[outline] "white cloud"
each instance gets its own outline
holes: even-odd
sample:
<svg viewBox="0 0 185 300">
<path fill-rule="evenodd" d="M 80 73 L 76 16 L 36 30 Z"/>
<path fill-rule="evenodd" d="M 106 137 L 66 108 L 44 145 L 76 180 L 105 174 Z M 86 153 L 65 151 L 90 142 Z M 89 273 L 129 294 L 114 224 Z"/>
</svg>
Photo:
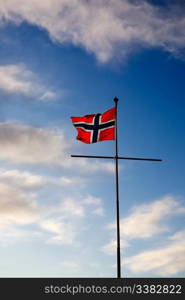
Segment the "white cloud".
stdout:
<svg viewBox="0 0 185 300">
<path fill-rule="evenodd" d="M 180 230 L 182 231 L 179 231 L 175 233 L 171 236 L 170 235 L 169 240 L 173 241 L 184 240 L 185 240 L 185 230 Z"/>
<path fill-rule="evenodd" d="M 94 212 L 88 207 L 92 205 L 84 200 L 89 198 L 95 207 L 101 209 L 102 207 L 101 200 L 97 203 L 96 199 L 92 195 L 76 197 L 63 197 L 51 205 L 41 201 L 39 193 L 34 189 L 34 193 L 29 191 L 28 186 L 30 189 L 30 173 L 23 174 L 23 177 L 19 172 L 11 171 L 5 179 L 7 179 L 0 184 L 0 242 L 4 245 L 14 242 L 21 239 L 32 238 L 40 235 L 40 237 L 50 243 L 71 245 L 71 244 L 75 245 L 79 235 L 86 227 L 86 221 L 89 215 Z M 38 182 L 39 181 L 31 180 L 31 189 L 36 184 L 37 187 Z M 36 228 L 35 230 L 29 229 L 29 225 Z M 53 192 L 51 189 L 51 197 L 53 197 Z M 20 182 L 22 178 L 22 186 Z M 0 178 L 4 179 L 2 175 Z"/>
<path fill-rule="evenodd" d="M 102 249 L 101 249 L 105 254 L 110 255 L 116 255 L 117 251 L 117 241 L 118 240 L 114 239 L 109 242 L 109 243 L 102 247 Z M 124 249 L 129 246 L 129 243 L 128 242 L 124 240 L 124 242 L 121 238 L 120 243 L 121 252 L 123 252 Z"/>
<path fill-rule="evenodd" d="M 24 171 L 25 172 L 18 171 L 20 170 L 0 170 L 0 178 L 1 182 L 7 183 L 11 186 L 16 186 L 21 188 L 25 188 L 32 189 L 39 187 L 47 183 L 46 179 L 44 177 Z"/>
<path fill-rule="evenodd" d="M 55 93 L 50 91 L 46 91 L 40 98 L 40 100 L 50 100 L 56 97 L 56 94 Z"/>
<path fill-rule="evenodd" d="M 126 239 L 149 238 L 165 231 L 169 231 L 169 227 L 165 224 L 168 218 L 178 214 L 185 213 L 185 207 L 181 206 L 180 202 L 172 196 L 165 196 L 160 199 L 146 204 L 142 204 L 137 206 L 133 208 L 129 216 L 121 219 L 120 224 L 120 228 L 122 236 L 128 238 Z M 108 226 L 113 229 L 116 224 L 112 224 Z"/>
<path fill-rule="evenodd" d="M 91 207 L 93 206 L 96 208 L 92 209 L 92 213 L 99 216 L 104 216 L 104 210 L 102 206 L 102 201 L 101 199 L 96 197 L 91 197 L 93 196 L 89 195 L 83 200 L 83 203 L 86 205 L 90 205 Z"/>
<path fill-rule="evenodd" d="M 7 20 L 18 24 L 24 20 L 47 30 L 51 38 L 63 44 L 70 43 L 84 48 L 89 52 L 95 54 L 99 61 L 105 62 L 115 57 L 125 59 L 133 50 L 143 47 L 159 47 L 173 54 L 175 54 L 185 47 L 185 35 L 184 31 L 185 23 L 185 14 L 181 7 L 173 4 L 165 7 L 150 4 L 146 1 L 112 0 L 81 0 L 49 0 L 41 1 L 33 0 L 29 1 L 21 0 L 1 0 L 0 5 L 0 17 L 4 23 Z"/>
<path fill-rule="evenodd" d="M 62 213 L 63 218 L 64 217 L 68 216 L 73 217 L 85 217 L 88 210 L 89 215 L 90 214 L 96 214 L 100 216 L 102 216 L 104 211 L 103 208 L 102 200 L 91 195 L 81 196 L 77 196 L 73 197 L 66 197 L 61 201 L 57 207 L 56 211 L 59 213 Z"/>
<path fill-rule="evenodd" d="M 1 246 L 5 246 L 6 247 L 11 245 L 19 241 L 28 240 L 39 237 L 41 235 L 39 231 L 27 230 L 22 228 L 18 228 L 14 226 L 16 225 L 11 225 L 13 226 L 0 227 L 0 242 Z"/>
<path fill-rule="evenodd" d="M 127 266 L 132 272 L 137 273 L 143 272 L 147 273 L 148 272 L 152 272 L 157 275 L 167 276 L 171 276 L 176 274 L 185 270 L 185 231 L 181 231 L 170 237 L 171 242 L 168 241 L 165 246 L 155 249 L 144 251 L 134 256 L 126 258 L 125 262 Z"/>
<path fill-rule="evenodd" d="M 101 199 L 96 197 L 93 197 L 90 195 L 86 197 L 83 202 L 85 203 L 83 204 L 92 205 L 100 205 L 101 203 Z"/>
<path fill-rule="evenodd" d="M 0 142 L 2 150 L 0 155 L 0 159 L 7 160 L 16 163 L 36 163 L 45 164 L 58 163 L 62 155 L 66 149 L 68 145 L 64 138 L 62 134 L 60 136 L 51 131 L 46 129 L 36 128 L 29 126 L 17 123 L 6 122 L 4 123 L 0 123 Z"/>
<path fill-rule="evenodd" d="M 129 257 L 126 256 L 123 263 L 134 276 L 139 276 L 147 274 L 159 276 L 171 276 L 179 273 L 185 270 L 185 230 L 179 231 L 170 236 L 159 235 L 164 231 L 170 231 L 169 225 L 167 223 L 169 218 L 183 214 L 185 214 L 185 209 L 180 200 L 172 196 L 165 196 L 160 199 L 147 204 L 141 204 L 133 208 L 131 214 L 121 221 L 121 251 L 124 251 L 124 248 L 130 246 L 131 240 L 136 239 L 146 239 L 150 238 L 150 243 L 155 235 L 159 236 L 158 240 L 157 247 L 153 245 L 152 249 L 146 250 Z M 113 239 L 104 246 L 101 250 L 108 255 L 116 255 L 117 243 L 116 239 Z M 115 224 L 111 224 L 107 228 L 115 228 Z"/>
<path fill-rule="evenodd" d="M 61 206 L 60 208 L 63 214 L 65 214 L 73 216 L 84 216 L 84 206 L 82 205 L 82 201 L 79 201 L 73 198 L 69 197 L 67 197 L 61 202 Z"/>
<path fill-rule="evenodd" d="M 48 244 L 49 243 L 58 244 L 64 244 L 69 245 L 73 244 L 74 245 L 76 239 L 77 233 L 78 235 L 79 226 L 77 223 L 75 224 L 72 222 L 65 220 L 66 221 L 59 220 L 61 221 L 57 221 L 54 219 L 47 219 L 40 222 L 40 227 L 46 231 L 53 234 L 47 239 Z"/>
<path fill-rule="evenodd" d="M 56 179 L 55 178 L 55 183 L 60 185 L 68 187 L 72 186 L 75 187 L 73 186 L 78 186 L 78 188 L 79 188 L 86 185 L 86 178 L 81 177 L 67 176 L 63 176 Z"/>
<path fill-rule="evenodd" d="M 54 99 L 57 95 L 53 92 L 48 90 L 41 84 L 39 79 L 38 76 L 31 71 L 26 68 L 23 64 L 19 64 L 15 65 L 0 65 L 0 89 L 9 94 L 13 94 L 15 93 L 22 94 L 25 96 L 37 98 L 44 101 Z"/>
<path fill-rule="evenodd" d="M 0 154 L 0 159 L 16 164 L 38 164 L 50 166 L 56 166 L 68 168 L 75 170 L 75 169 L 80 173 L 86 172 L 91 173 L 99 171 L 110 173 L 112 173 L 114 169 L 113 163 L 106 162 L 106 163 L 95 161 L 92 163 L 86 159 L 74 159 L 70 157 L 70 153 L 72 146 L 68 139 L 64 135 L 61 131 L 59 134 L 56 130 L 39 128 L 34 127 L 18 123 L 4 122 L 0 124 L 0 145 L 1 149 Z M 66 180 L 63 178 L 63 182 Z"/>
<path fill-rule="evenodd" d="M 40 212 L 36 202 L 30 197 L 21 190 L 15 187 L 11 187 L 10 185 L 6 184 L 0 183 L 0 228 L 4 228 L 5 227 L 13 224 L 18 225 L 23 225 L 30 224 L 36 222 L 39 217 Z"/>
<path fill-rule="evenodd" d="M 89 215 L 95 213 L 88 207 L 92 205 L 86 203 L 85 199 L 91 198 L 94 203 L 97 199 L 90 195 L 86 196 L 88 197 L 83 196 L 79 197 L 66 197 L 53 207 L 49 209 L 49 215 L 45 218 L 40 220 L 39 226 L 48 233 L 51 233 L 47 239 L 48 243 L 61 244 L 72 245 L 70 244 L 77 245 L 77 238 L 79 235 L 86 227 L 85 223 Z M 94 205 L 98 208 L 103 210 L 101 202 Z M 52 217 L 55 216 L 55 218 Z"/>
<path fill-rule="evenodd" d="M 0 241 L 4 244 L 17 240 L 24 239 L 26 234 L 28 237 L 35 236 L 35 233 L 42 235 L 49 234 L 46 238 L 50 243 L 55 243 L 70 244 L 74 243 L 78 232 L 80 229 L 80 221 L 83 216 L 78 209 L 78 203 L 75 205 L 67 206 L 67 203 L 65 199 L 58 204 L 52 207 L 40 205 L 36 199 L 36 193 L 34 199 L 32 195 L 23 191 L 17 187 L 13 187 L 7 184 L 0 184 L 0 185 Z M 37 231 L 25 229 L 26 225 L 36 225 Z M 71 218 L 73 216 L 77 216 L 77 219 Z"/>
<path fill-rule="evenodd" d="M 57 185 L 63 187 L 68 187 L 73 186 L 77 184 L 79 188 L 80 187 L 85 186 L 85 179 L 81 177 L 67 176 L 55 177 L 43 176 L 33 173 L 26 171 L 21 171 L 14 169 L 12 170 L 0 170 L 0 181 L 10 185 L 18 187 L 24 189 L 35 189 L 43 187 L 47 185 Z"/>
</svg>

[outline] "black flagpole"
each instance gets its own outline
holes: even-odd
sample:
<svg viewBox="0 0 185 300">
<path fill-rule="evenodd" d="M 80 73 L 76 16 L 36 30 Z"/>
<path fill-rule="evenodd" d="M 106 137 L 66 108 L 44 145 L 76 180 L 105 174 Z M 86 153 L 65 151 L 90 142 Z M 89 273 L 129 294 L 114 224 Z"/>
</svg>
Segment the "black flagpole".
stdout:
<svg viewBox="0 0 185 300">
<path fill-rule="evenodd" d="M 129 160 L 146 161 L 161 162 L 162 160 L 163 159 L 150 158 L 130 157 L 119 157 L 118 154 L 118 143 L 117 124 L 117 107 L 119 99 L 116 97 L 114 98 L 115 106 L 115 113 L 116 111 L 115 118 L 115 147 L 116 145 L 115 153 L 116 151 L 115 156 L 103 156 L 83 155 L 71 155 L 71 157 L 91 158 L 113 159 L 115 160 L 116 182 L 116 205 L 117 225 L 117 278 L 121 278 L 121 261 L 120 242 L 120 228 L 119 209 L 119 179 L 118 174 L 119 176 L 118 169 L 118 160 L 120 159 Z"/>
<path fill-rule="evenodd" d="M 120 230 L 119 211 L 119 179 L 118 174 L 119 176 L 118 169 L 118 143 L 117 118 L 117 112 L 118 98 L 116 97 L 114 98 L 115 106 L 115 147 L 116 145 L 115 161 L 116 179 L 116 206 L 117 224 L 117 278 L 121 278 L 121 260 L 120 243 Z"/>
</svg>

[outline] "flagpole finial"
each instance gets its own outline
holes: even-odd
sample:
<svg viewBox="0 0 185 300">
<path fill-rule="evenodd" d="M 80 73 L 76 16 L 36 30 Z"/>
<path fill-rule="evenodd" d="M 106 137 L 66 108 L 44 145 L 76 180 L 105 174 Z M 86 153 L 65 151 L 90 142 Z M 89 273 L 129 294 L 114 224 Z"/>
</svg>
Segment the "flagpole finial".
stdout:
<svg viewBox="0 0 185 300">
<path fill-rule="evenodd" d="M 113 99 L 115 103 L 116 103 L 120 100 L 116 97 Z"/>
</svg>

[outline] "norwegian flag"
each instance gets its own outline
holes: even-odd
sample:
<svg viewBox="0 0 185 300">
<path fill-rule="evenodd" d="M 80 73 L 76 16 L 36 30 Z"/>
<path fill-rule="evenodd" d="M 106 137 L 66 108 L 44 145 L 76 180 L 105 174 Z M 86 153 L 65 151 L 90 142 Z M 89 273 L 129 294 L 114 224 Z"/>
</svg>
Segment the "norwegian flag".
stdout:
<svg viewBox="0 0 185 300">
<path fill-rule="evenodd" d="M 113 108 L 101 114 L 100 113 L 82 116 L 83 117 L 71 117 L 72 122 L 78 132 L 76 139 L 88 144 L 106 140 L 114 140 L 115 138 L 115 108 Z"/>
</svg>

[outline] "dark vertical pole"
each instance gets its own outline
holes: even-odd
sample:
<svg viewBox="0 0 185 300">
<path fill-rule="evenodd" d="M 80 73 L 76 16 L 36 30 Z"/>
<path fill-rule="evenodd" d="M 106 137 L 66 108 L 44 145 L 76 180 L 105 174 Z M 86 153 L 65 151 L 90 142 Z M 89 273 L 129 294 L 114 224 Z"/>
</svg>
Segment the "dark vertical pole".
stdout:
<svg viewBox="0 0 185 300">
<path fill-rule="evenodd" d="M 117 223 L 117 278 L 121 278 L 121 261 L 120 244 L 120 229 L 119 212 L 119 186 L 118 169 L 118 142 L 117 125 L 117 111 L 118 99 L 116 96 L 114 99 L 115 105 L 115 109 L 116 113 L 115 118 L 115 137 L 116 153 L 115 157 L 116 175 L 116 205 Z"/>
</svg>

